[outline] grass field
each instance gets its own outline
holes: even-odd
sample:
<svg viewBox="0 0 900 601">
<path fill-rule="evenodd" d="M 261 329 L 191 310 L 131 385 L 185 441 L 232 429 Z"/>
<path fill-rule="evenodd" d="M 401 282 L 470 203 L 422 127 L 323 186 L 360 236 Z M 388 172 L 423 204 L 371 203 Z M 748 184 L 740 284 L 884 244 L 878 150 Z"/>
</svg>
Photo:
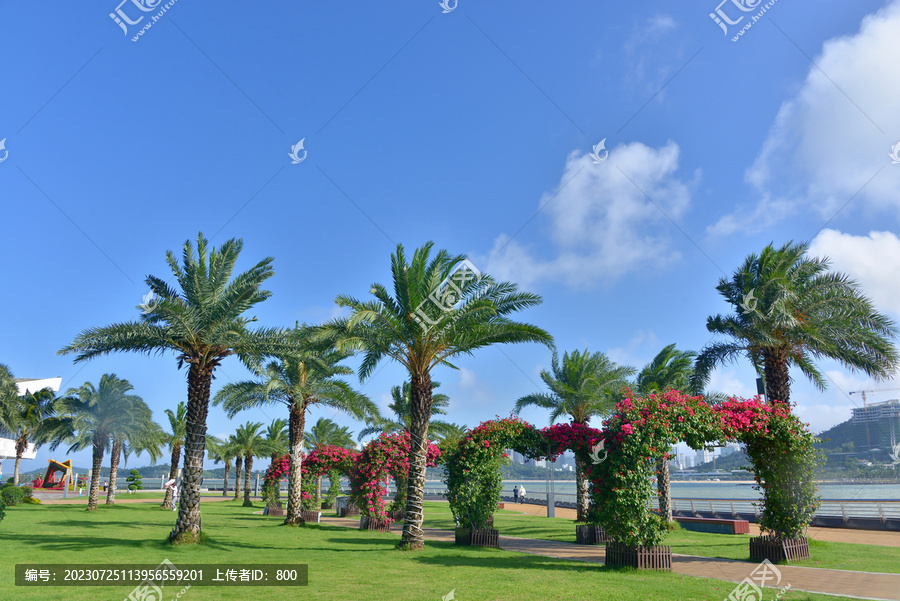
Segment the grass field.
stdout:
<svg viewBox="0 0 900 601">
<path fill-rule="evenodd" d="M 126 600 L 132 586 L 102 587 L 31 588 L 14 586 L 14 565 L 18 563 L 70 564 L 75 563 L 159 563 L 165 558 L 176 564 L 306 563 L 309 567 L 309 586 L 300 588 L 276 587 L 191 587 L 180 598 L 185 601 L 210 599 L 256 601 L 291 599 L 353 600 L 439 600 L 453 589 L 456 600 L 582 600 L 611 599 L 724 600 L 735 586 L 729 582 L 693 578 L 675 574 L 609 570 L 599 565 L 559 560 L 492 549 L 459 547 L 448 543 L 429 542 L 426 551 L 412 553 L 396 551 L 397 536 L 333 526 L 315 525 L 300 529 L 280 526 L 280 520 L 256 515 L 237 500 L 203 505 L 204 545 L 174 548 L 164 541 L 174 522 L 173 512 L 162 510 L 154 504 L 121 504 L 89 513 L 78 505 L 21 505 L 6 509 L 7 516 L 0 526 L 0 600 Z M 516 516 L 505 511 L 496 517 L 502 533 L 520 535 L 534 528 L 560 536 L 573 530 L 571 522 Z M 450 520 L 446 504 L 429 503 L 426 512 L 431 526 Z M 837 598 L 791 591 L 790 600 L 833 600 Z M 173 600 L 182 589 L 166 587 L 163 601 Z"/>
</svg>

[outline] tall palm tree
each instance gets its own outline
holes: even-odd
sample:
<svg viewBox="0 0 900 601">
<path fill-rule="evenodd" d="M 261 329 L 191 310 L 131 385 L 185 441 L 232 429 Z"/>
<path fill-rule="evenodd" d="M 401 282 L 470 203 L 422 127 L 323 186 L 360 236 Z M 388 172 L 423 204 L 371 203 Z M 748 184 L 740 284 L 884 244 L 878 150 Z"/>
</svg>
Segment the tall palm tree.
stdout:
<svg viewBox="0 0 900 601">
<path fill-rule="evenodd" d="M 243 457 L 244 469 L 244 506 L 252 506 L 250 495 L 250 481 L 254 457 L 264 456 L 268 450 L 268 446 L 265 439 L 259 431 L 263 424 L 259 422 L 249 422 L 237 428 L 235 435 L 235 442 Z"/>
<path fill-rule="evenodd" d="M 335 446 L 350 449 L 356 449 L 352 433 L 347 426 L 340 426 L 332 420 L 320 417 L 310 431 L 304 434 L 304 448 L 310 451 L 319 446 Z M 321 490 L 323 475 L 318 475 L 316 485 L 316 507 L 320 506 L 322 497 Z M 330 486 L 336 491 L 335 485 L 339 487 L 339 482 L 333 481 Z M 332 474 L 331 479 L 336 478 Z"/>
<path fill-rule="evenodd" d="M 89 329 L 80 333 L 70 345 L 60 350 L 60 354 L 76 353 L 76 363 L 114 352 L 135 352 L 147 355 L 174 351 L 180 368 L 187 363 L 188 391 L 185 442 L 185 463 L 177 522 L 170 539 L 179 542 L 198 542 L 200 531 L 200 494 L 211 383 L 215 370 L 225 358 L 235 355 L 248 364 L 266 355 L 291 350 L 293 343 L 287 332 L 276 329 L 251 329 L 247 327 L 255 318 L 243 315 L 272 294 L 261 288 L 262 283 L 273 275 L 272 258 L 266 258 L 247 271 L 232 277 L 243 243 L 238 239 L 227 240 L 216 250 L 200 233 L 196 249 L 190 241 L 184 242 L 181 265 L 172 251 L 167 252 L 167 262 L 179 288 L 170 287 L 161 277 L 149 276 L 145 279 L 156 300 L 143 308 L 140 320 Z"/>
<path fill-rule="evenodd" d="M 277 458 L 286 454 L 289 447 L 289 443 L 288 420 L 279 418 L 273 420 L 266 429 L 266 445 L 268 448 L 273 463 Z"/>
<path fill-rule="evenodd" d="M 757 372 L 763 374 L 768 398 L 785 403 L 790 403 L 790 366 L 796 366 L 820 391 L 826 388 L 825 379 L 813 363 L 815 359 L 830 358 L 855 371 L 861 371 L 876 379 L 888 378 L 898 365 L 898 353 L 891 340 L 897 333 L 894 321 L 877 311 L 856 282 L 843 273 L 829 271 L 829 259 L 807 258 L 808 244 L 790 242 L 777 249 L 770 243 L 759 255 L 751 254 L 729 280 L 720 278 L 717 290 L 735 309 L 735 314 L 710 316 L 707 321 L 707 330 L 727 336 L 732 340 L 709 344 L 701 352 L 696 361 L 695 378 L 706 378 L 715 366 L 733 361 L 741 355 L 747 355 Z"/>
<path fill-rule="evenodd" d="M 638 374 L 635 384 L 637 391 L 645 395 L 662 393 L 668 390 L 677 390 L 689 394 L 700 394 L 694 387 L 696 383 L 693 378 L 694 362 L 697 354 L 691 351 L 679 351 L 674 343 L 663 348 Z M 657 483 L 660 513 L 667 522 L 673 522 L 671 503 L 671 492 L 668 459 L 660 458 L 657 462 Z"/>
<path fill-rule="evenodd" d="M 554 349 L 550 371 L 542 370 L 540 376 L 551 393 L 536 393 L 522 397 L 516 401 L 514 410 L 518 415 L 525 407 L 534 405 L 551 411 L 550 424 L 565 416 L 569 417 L 571 423 L 588 425 L 593 416 L 606 416 L 612 413 L 620 389 L 628 384 L 628 379 L 636 370 L 631 367 L 618 365 L 601 352 L 592 353 L 579 351 L 565 352 L 560 364 L 558 354 Z M 589 500 L 588 483 L 585 477 L 584 464 L 588 458 L 575 453 L 578 521 L 585 519 Z"/>
<path fill-rule="evenodd" d="M 366 437 L 383 433 L 401 433 L 410 431 L 412 399 L 411 387 L 409 381 L 404 381 L 401 386 L 393 386 L 391 390 L 392 402 L 387 406 L 393 414 L 393 418 L 374 416 L 368 416 L 364 419 L 367 425 L 358 435 L 358 440 L 361 441 Z M 429 428 L 430 433 L 440 438 L 453 428 L 451 423 L 433 418 L 438 415 L 446 415 L 446 409 L 449 404 L 449 397 L 444 394 L 432 394 L 431 418 Z M 432 382 L 432 391 L 440 387 L 440 382 Z"/>
<path fill-rule="evenodd" d="M 294 352 L 281 355 L 263 368 L 256 370 L 259 380 L 225 385 L 216 396 L 214 404 L 222 403 L 230 418 L 242 410 L 277 402 L 286 406 L 289 416 L 289 444 L 288 505 L 284 524 L 303 525 L 301 498 L 302 494 L 301 467 L 306 411 L 317 404 L 342 410 L 360 419 L 367 415 L 378 415 L 377 406 L 338 377 L 352 373 L 351 369 L 341 364 L 350 354 L 335 350 L 329 343 L 312 339 L 312 329 L 307 326 L 297 326 L 293 333 L 297 346 Z"/>
<path fill-rule="evenodd" d="M 68 451 L 70 453 L 92 447 L 92 470 L 87 511 L 97 510 L 99 486 L 103 456 L 106 450 L 112 447 L 113 441 L 118 433 L 122 423 L 129 423 L 133 418 L 133 414 L 141 412 L 146 406 L 140 397 L 128 393 L 134 389 L 128 381 L 113 374 L 103 374 L 97 387 L 88 381 L 79 388 L 69 389 L 60 403 L 60 410 L 63 416 L 70 420 L 72 434 L 67 441 L 72 443 Z M 57 438 L 50 447 L 54 449 L 64 441 Z"/>
<path fill-rule="evenodd" d="M 386 357 L 398 362 L 408 371 L 412 390 L 411 397 L 409 476 L 406 513 L 400 549 L 424 549 L 422 528 L 427 438 L 432 406 L 432 370 L 439 365 L 454 367 L 449 361 L 459 356 L 473 354 L 475 350 L 495 344 L 537 342 L 552 345 L 552 337 L 538 326 L 512 321 L 508 315 L 541 303 L 541 296 L 517 291 L 517 285 L 507 282 L 497 283 L 489 276 L 480 274 L 462 255 L 453 256 L 443 249 L 430 259 L 433 243 L 428 242 L 414 252 L 411 263 L 407 261 L 403 246 L 399 244 L 391 259 L 393 297 L 382 284 L 372 284 L 370 291 L 375 298 L 366 302 L 340 294 L 335 303 L 352 311 L 348 318 L 334 320 L 323 329 L 323 336 L 332 336 L 340 349 L 357 350 L 365 353 L 358 371 L 361 380 L 371 376 L 378 363 Z"/>
<path fill-rule="evenodd" d="M 184 444 L 186 432 L 186 419 L 187 409 L 186 405 L 183 401 L 179 402 L 174 412 L 170 409 L 166 409 L 165 413 L 168 419 L 170 431 L 165 434 L 166 441 L 171 450 L 170 467 L 169 480 L 175 480 L 178 474 L 178 468 L 181 457 L 181 451 Z M 162 507 L 168 509 L 172 509 L 173 491 L 171 487 L 167 487 Z"/>
<path fill-rule="evenodd" d="M 28 391 L 19 398 L 17 388 L 10 374 L 11 386 L 7 383 L 3 392 L 5 399 L 0 411 L 0 426 L 7 430 L 15 442 L 15 459 L 13 481 L 17 487 L 19 482 L 20 461 L 29 446 L 34 449 L 58 436 L 67 434 L 62 421 L 56 417 L 60 401 L 49 387 L 35 392 Z"/>
</svg>

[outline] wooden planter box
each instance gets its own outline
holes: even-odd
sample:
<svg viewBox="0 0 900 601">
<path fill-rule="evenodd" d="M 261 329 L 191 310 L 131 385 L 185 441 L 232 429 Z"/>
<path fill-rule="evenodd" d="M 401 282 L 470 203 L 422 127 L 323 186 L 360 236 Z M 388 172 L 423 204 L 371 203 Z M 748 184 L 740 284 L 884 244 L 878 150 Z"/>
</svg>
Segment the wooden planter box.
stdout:
<svg viewBox="0 0 900 601">
<path fill-rule="evenodd" d="M 304 521 L 308 523 L 320 523 L 321 513 L 317 511 L 307 510 L 301 511 L 301 516 Z"/>
<path fill-rule="evenodd" d="M 334 507 L 333 503 L 322 502 L 321 505 L 321 509 L 333 509 Z"/>
<path fill-rule="evenodd" d="M 771 536 L 762 536 L 749 539 L 750 557 L 751 561 L 760 561 L 767 559 L 773 563 L 788 563 L 810 558 L 808 538 L 790 539 L 781 539 Z"/>
<path fill-rule="evenodd" d="M 604 530 L 602 527 L 594 525 L 576 525 L 576 544 L 590 545 L 592 544 L 605 543 L 609 540 Z"/>
<path fill-rule="evenodd" d="M 606 545 L 605 565 L 612 567 L 631 567 L 640 569 L 672 571 L 672 555 L 670 546 L 629 546 L 621 543 L 609 541 Z"/>
<path fill-rule="evenodd" d="M 405 510 L 399 509 L 400 510 L 391 511 L 387 512 L 387 516 L 394 521 L 403 521 L 405 518 Z"/>
<path fill-rule="evenodd" d="M 457 528 L 455 531 L 455 542 L 457 545 L 470 546 L 479 546 L 499 548 L 499 530 L 490 528 L 483 529 Z"/>
<path fill-rule="evenodd" d="M 370 516 L 361 516 L 359 530 L 368 530 L 386 532 L 390 532 L 390 521 L 386 520 L 381 520 L 369 517 Z"/>
<path fill-rule="evenodd" d="M 358 507 L 352 506 L 348 507 L 339 507 L 338 512 L 339 517 L 349 517 L 356 516 L 360 515 L 360 511 Z"/>
<path fill-rule="evenodd" d="M 266 515 L 276 517 L 286 517 L 286 509 L 279 507 L 266 507 L 263 511 L 263 515 Z"/>
</svg>

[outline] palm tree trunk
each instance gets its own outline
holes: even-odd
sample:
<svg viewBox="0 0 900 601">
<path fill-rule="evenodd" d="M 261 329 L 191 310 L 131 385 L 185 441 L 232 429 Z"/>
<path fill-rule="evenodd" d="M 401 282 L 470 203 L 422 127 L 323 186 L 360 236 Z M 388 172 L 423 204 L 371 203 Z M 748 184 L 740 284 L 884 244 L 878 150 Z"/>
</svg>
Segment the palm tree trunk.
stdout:
<svg viewBox="0 0 900 601">
<path fill-rule="evenodd" d="M 230 461 L 224 461 L 224 471 L 223 490 L 222 495 L 223 497 L 227 496 L 228 486 L 228 477 L 230 465 Z"/>
<path fill-rule="evenodd" d="M 406 508 L 402 537 L 398 546 L 402 549 L 411 550 L 420 550 L 425 548 L 422 526 L 424 517 L 423 508 L 427 450 L 427 434 L 431 416 L 432 390 L 430 376 L 427 372 L 422 375 L 411 375 L 411 403 L 409 467 Z"/>
<path fill-rule="evenodd" d="M 241 490 L 241 472 L 243 464 L 243 457 L 239 455 L 235 459 L 235 492 L 233 500 L 237 500 L 240 498 Z"/>
<path fill-rule="evenodd" d="M 102 467 L 102 459 L 104 450 L 104 446 L 105 441 L 95 436 L 92 442 L 92 476 L 89 493 L 87 511 L 95 511 L 98 507 L 98 503 L 100 480 L 100 474 Z"/>
<path fill-rule="evenodd" d="M 19 479 L 20 463 L 22 454 L 17 452 L 15 460 L 14 469 L 14 485 L 17 486 L 19 485 Z"/>
<path fill-rule="evenodd" d="M 671 493 L 670 484 L 669 465 L 668 458 L 665 456 L 658 459 L 656 468 L 657 474 L 658 502 L 661 515 L 667 523 L 673 522 L 671 502 Z"/>
<path fill-rule="evenodd" d="M 575 460 L 576 472 L 577 509 L 577 521 L 581 522 L 585 520 L 587 515 L 589 500 L 588 482 L 585 476 L 584 464 L 583 459 L 576 454 Z"/>
<path fill-rule="evenodd" d="M 170 537 L 173 542 L 186 543 L 196 543 L 200 541 L 201 522 L 200 509 L 200 489 L 202 482 L 202 477 L 206 429 L 213 365 L 200 365 L 197 360 L 191 360 L 188 376 L 188 401 L 186 419 L 185 452 L 181 489 L 179 497 L 179 510 L 176 525 Z"/>
<path fill-rule="evenodd" d="M 302 478 L 301 474 L 302 460 L 302 452 L 305 423 L 305 404 L 299 405 L 295 402 L 290 404 L 289 426 L 289 446 L 288 502 L 286 514 L 285 524 L 301 526 L 305 523 L 302 517 Z"/>
<path fill-rule="evenodd" d="M 315 509 L 317 510 L 321 507 L 322 499 L 321 492 L 323 477 L 321 474 L 317 476 L 316 489 L 316 502 Z"/>
<path fill-rule="evenodd" d="M 172 447 L 172 451 L 170 463 L 170 467 L 169 480 L 173 480 L 177 478 L 178 465 L 180 460 L 181 446 L 180 442 L 175 442 Z M 166 489 L 164 501 L 162 507 L 166 509 L 172 509 L 173 488 L 169 487 Z"/>
<path fill-rule="evenodd" d="M 782 352 L 776 350 L 774 351 L 764 351 L 764 379 L 769 402 L 778 401 L 788 404 L 790 403 L 790 379 L 787 359 Z"/>
<path fill-rule="evenodd" d="M 120 457 L 123 443 L 121 440 L 115 440 L 112 447 L 111 454 L 111 465 L 110 470 L 109 485 L 107 488 L 107 494 L 106 505 L 113 505 L 115 502 L 115 496 L 117 472 Z"/>
<path fill-rule="evenodd" d="M 253 460 L 253 456 L 249 453 L 245 456 L 244 469 L 244 499 L 243 506 L 253 506 L 250 498 L 251 474 Z"/>
</svg>

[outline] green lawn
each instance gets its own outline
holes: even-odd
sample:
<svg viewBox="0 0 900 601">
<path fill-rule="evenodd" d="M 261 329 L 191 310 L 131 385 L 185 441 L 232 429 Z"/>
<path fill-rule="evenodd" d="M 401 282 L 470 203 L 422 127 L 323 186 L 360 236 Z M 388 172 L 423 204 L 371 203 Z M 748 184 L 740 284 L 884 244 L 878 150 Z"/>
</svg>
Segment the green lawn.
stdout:
<svg viewBox="0 0 900 601">
<path fill-rule="evenodd" d="M 888 573 L 900 573 L 900 548 L 811 540 L 810 545 L 812 559 L 792 564 L 799 566 Z M 671 545 L 673 553 L 742 560 L 749 560 L 748 536 L 717 534 L 679 530 L 670 534 L 663 544 Z M 494 515 L 495 526 L 503 535 L 567 542 L 575 543 L 575 528 L 573 520 L 523 515 L 514 511 L 502 510 Z M 426 526 L 438 528 L 453 528 L 454 524 L 448 505 L 444 503 L 428 503 L 426 514 Z"/>
<path fill-rule="evenodd" d="M 426 551 L 413 553 L 396 551 L 397 535 L 361 531 L 337 526 L 311 526 L 301 529 L 280 526 L 280 520 L 252 514 L 257 508 L 242 508 L 240 502 L 228 501 L 203 505 L 204 532 L 209 539 L 202 546 L 174 547 L 163 541 L 174 523 L 174 513 L 149 504 L 121 504 L 90 513 L 77 505 L 21 505 L 6 509 L 7 517 L 0 525 L 0 599 L 35 600 L 123 600 L 133 587 L 97 587 L 35 588 L 13 587 L 15 563 L 158 563 L 167 558 L 176 565 L 191 563 L 308 563 L 310 586 L 299 589 L 268 587 L 192 587 L 181 598 L 185 601 L 240 599 L 258 601 L 289 599 L 359 600 L 438 600 L 455 588 L 456 600 L 575 600 L 618 599 L 717 600 L 726 598 L 735 585 L 728 582 L 700 579 L 671 574 L 608 570 L 599 565 L 552 559 L 497 550 L 459 547 L 452 544 L 429 542 Z M 506 532 L 505 522 L 524 530 L 540 523 L 540 518 L 529 518 L 531 525 L 506 512 L 497 517 L 502 532 Z M 446 504 L 428 503 L 429 526 L 449 516 Z M 833 600 L 838 598 L 790 592 L 790 600 Z M 165 601 L 175 597 L 180 589 L 166 589 Z M 544 529 L 573 527 L 561 520 L 561 526 L 549 525 Z"/>
</svg>

